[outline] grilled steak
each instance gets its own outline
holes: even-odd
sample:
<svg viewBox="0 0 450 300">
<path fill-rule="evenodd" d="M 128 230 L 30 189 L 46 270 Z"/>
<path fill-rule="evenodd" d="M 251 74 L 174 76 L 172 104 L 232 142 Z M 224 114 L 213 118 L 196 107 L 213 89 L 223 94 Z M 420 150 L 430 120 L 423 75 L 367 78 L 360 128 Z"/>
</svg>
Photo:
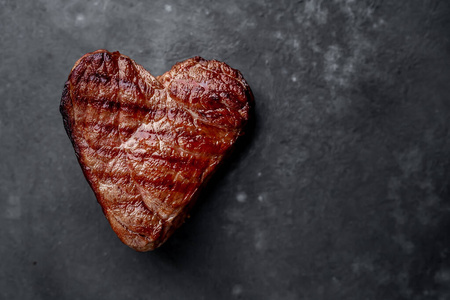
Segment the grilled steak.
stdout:
<svg viewBox="0 0 450 300">
<path fill-rule="evenodd" d="M 159 247 L 182 224 L 201 189 L 230 150 L 238 137 L 243 134 L 243 129 L 248 119 L 253 98 L 250 88 L 240 73 L 222 62 L 195 57 L 174 65 L 171 70 L 156 78 L 128 57 L 117 52 L 111 53 L 105 50 L 99 50 L 85 55 L 76 62 L 65 85 L 60 107 L 65 127 L 85 176 L 93 190 L 111 226 L 123 243 L 138 251 L 147 251 Z"/>
</svg>

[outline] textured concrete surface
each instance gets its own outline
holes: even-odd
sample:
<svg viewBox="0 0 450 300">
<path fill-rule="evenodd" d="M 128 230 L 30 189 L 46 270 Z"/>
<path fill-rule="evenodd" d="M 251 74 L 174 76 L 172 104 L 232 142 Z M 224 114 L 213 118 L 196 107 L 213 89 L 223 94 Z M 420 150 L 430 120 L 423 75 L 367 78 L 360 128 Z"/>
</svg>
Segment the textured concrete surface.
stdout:
<svg viewBox="0 0 450 300">
<path fill-rule="evenodd" d="M 450 299 L 450 5 L 448 1 L 351 1 L 203 1 L 24 1 L 0 0 L 0 259 L 0 299 L 409 299 Z M 176 62 L 195 55 L 222 60 L 242 71 L 254 91 L 257 105 L 254 131 L 228 165 L 214 178 L 188 222 L 162 248 L 150 253 L 137 253 L 122 244 L 112 232 L 80 170 L 57 109 L 63 85 L 74 62 L 85 53 L 101 48 L 118 50 L 136 60 L 156 76 L 166 71 Z"/>
</svg>

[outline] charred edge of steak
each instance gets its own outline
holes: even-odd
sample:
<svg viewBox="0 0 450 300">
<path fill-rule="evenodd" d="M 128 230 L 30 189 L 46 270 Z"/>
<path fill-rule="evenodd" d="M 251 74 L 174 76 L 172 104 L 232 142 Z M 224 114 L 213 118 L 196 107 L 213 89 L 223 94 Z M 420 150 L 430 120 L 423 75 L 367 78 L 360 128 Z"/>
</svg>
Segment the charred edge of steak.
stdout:
<svg viewBox="0 0 450 300">
<path fill-rule="evenodd" d="M 73 108 L 72 100 L 70 96 L 70 92 L 69 88 L 70 84 L 67 80 L 64 87 L 61 99 L 60 108 L 60 112 L 62 116 L 65 130 L 74 148 L 77 158 L 79 158 L 80 152 L 79 148 L 74 139 L 72 128 L 74 128 L 74 123 L 73 116 L 72 112 Z"/>
</svg>

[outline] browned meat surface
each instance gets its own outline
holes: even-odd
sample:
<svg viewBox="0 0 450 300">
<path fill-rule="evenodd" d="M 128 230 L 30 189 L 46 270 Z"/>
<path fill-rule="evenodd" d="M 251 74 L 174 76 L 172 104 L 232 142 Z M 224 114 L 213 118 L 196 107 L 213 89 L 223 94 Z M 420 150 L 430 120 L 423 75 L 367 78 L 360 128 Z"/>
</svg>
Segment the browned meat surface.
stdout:
<svg viewBox="0 0 450 300">
<path fill-rule="evenodd" d="M 243 132 L 253 100 L 250 88 L 240 73 L 224 63 L 213 60 L 209 61 L 196 57 L 177 64 L 168 72 L 156 78 L 128 57 L 117 52 L 111 53 L 105 50 L 99 50 L 85 55 L 76 62 L 65 85 L 60 106 L 65 128 L 74 147 L 76 155 L 84 173 L 114 231 L 125 244 L 138 251 L 148 251 L 160 246 L 183 222 L 203 186 Z"/>
</svg>

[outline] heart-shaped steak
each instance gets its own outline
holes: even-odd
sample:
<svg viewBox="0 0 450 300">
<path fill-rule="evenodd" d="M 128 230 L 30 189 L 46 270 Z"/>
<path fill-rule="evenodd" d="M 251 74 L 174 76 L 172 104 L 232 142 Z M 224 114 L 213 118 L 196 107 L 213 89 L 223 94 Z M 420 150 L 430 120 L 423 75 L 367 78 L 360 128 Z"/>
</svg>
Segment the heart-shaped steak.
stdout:
<svg viewBox="0 0 450 300">
<path fill-rule="evenodd" d="M 203 186 L 243 132 L 253 101 L 251 90 L 239 71 L 233 69 L 224 63 L 213 60 L 209 61 L 196 57 L 177 64 L 169 71 L 156 78 L 128 57 L 117 52 L 111 53 L 105 50 L 99 50 L 85 55 L 76 62 L 65 85 L 60 106 L 65 128 L 74 147 L 76 155 L 84 173 L 114 231 L 125 244 L 138 251 L 148 251 L 160 246 L 183 222 Z"/>
</svg>

